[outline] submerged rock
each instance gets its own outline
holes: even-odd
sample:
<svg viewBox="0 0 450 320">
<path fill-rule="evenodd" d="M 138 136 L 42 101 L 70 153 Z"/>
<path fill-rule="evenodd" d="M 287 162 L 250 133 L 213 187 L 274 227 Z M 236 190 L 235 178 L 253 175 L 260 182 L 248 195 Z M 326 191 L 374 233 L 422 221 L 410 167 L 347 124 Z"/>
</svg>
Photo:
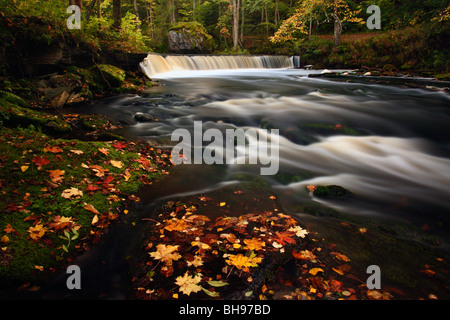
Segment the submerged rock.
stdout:
<svg viewBox="0 0 450 320">
<path fill-rule="evenodd" d="M 346 189 L 340 186 L 334 185 L 329 185 L 327 186 L 317 186 L 317 187 L 314 191 L 314 196 L 321 198 L 325 198 L 339 200 L 345 199 L 350 197 L 353 196 L 353 193 Z"/>
</svg>

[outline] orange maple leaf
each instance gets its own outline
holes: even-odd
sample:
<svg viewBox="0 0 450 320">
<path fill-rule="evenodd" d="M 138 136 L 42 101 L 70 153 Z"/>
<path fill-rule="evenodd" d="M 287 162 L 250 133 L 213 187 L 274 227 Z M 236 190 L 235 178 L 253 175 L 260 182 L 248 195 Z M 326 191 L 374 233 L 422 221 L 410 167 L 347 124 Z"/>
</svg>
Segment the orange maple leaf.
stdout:
<svg viewBox="0 0 450 320">
<path fill-rule="evenodd" d="M 243 248 L 245 249 L 250 250 L 261 250 L 265 246 L 265 242 L 257 238 L 253 238 L 251 239 L 244 239 L 244 243 L 247 245 Z"/>
<path fill-rule="evenodd" d="M 42 224 L 37 224 L 33 227 L 30 227 L 28 230 L 30 236 L 33 240 L 37 240 L 44 236 L 44 235 L 47 230 Z"/>
<path fill-rule="evenodd" d="M 263 262 L 261 257 L 256 257 L 255 254 L 250 255 L 250 257 L 244 255 L 240 253 L 236 255 L 229 255 L 227 260 L 225 261 L 230 265 L 232 265 L 241 270 L 247 271 L 249 266 L 250 267 L 257 267 L 259 263 Z"/>
</svg>

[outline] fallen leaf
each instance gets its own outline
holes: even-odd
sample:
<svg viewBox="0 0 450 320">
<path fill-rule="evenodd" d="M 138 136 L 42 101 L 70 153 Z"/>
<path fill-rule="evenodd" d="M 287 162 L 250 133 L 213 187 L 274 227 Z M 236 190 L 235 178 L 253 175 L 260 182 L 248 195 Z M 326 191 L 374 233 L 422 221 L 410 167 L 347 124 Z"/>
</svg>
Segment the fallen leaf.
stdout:
<svg viewBox="0 0 450 320">
<path fill-rule="evenodd" d="M 295 233 L 297 237 L 304 238 L 308 233 L 308 231 L 304 229 L 299 226 L 293 226 L 295 227 L 290 227 L 287 231 Z"/>
<path fill-rule="evenodd" d="M 198 267 L 203 265 L 203 261 L 201 256 L 196 255 L 195 257 L 194 255 L 194 259 L 190 261 L 186 261 L 189 268 L 190 265 L 191 266 Z"/>
<path fill-rule="evenodd" d="M 219 204 L 221 207 L 226 205 L 226 202 L 222 202 Z"/>
<path fill-rule="evenodd" d="M 126 169 L 123 175 L 123 176 L 126 182 L 127 181 L 128 181 L 131 176 L 131 174 L 128 169 Z"/>
<path fill-rule="evenodd" d="M 216 281 L 212 280 L 207 282 L 208 284 L 214 287 L 220 287 L 228 285 L 229 283 L 222 281 Z"/>
<path fill-rule="evenodd" d="M 319 272 L 324 272 L 323 269 L 319 268 L 313 268 L 309 270 L 309 272 L 311 275 L 315 275 Z"/>
<path fill-rule="evenodd" d="M 263 262 L 261 257 L 252 256 L 248 257 L 240 253 L 236 255 L 230 255 L 226 261 L 229 265 L 232 265 L 241 270 L 245 270 L 249 267 L 257 267 L 259 263 Z"/>
<path fill-rule="evenodd" d="M 47 170 L 48 173 L 49 171 L 51 181 L 54 183 L 57 183 L 62 182 L 63 178 L 62 176 L 66 173 L 65 172 L 64 170 L 57 169 L 55 170 Z"/>
<path fill-rule="evenodd" d="M 123 163 L 121 161 L 111 160 L 110 161 L 110 162 L 112 166 L 117 168 L 121 168 L 123 167 Z"/>
<path fill-rule="evenodd" d="M 149 255 L 155 259 L 160 260 L 166 264 L 171 265 L 173 260 L 177 260 L 181 258 L 181 255 L 177 252 L 176 252 L 179 246 L 177 245 L 174 246 L 170 245 L 158 244 L 156 248 L 157 250 L 154 252 L 149 253 Z"/>
<path fill-rule="evenodd" d="M 191 292 L 195 292 L 194 293 L 199 291 L 203 288 L 197 284 L 203 279 L 198 275 L 194 276 L 190 276 L 187 272 L 182 276 L 180 276 L 176 278 L 175 284 L 179 286 L 179 291 L 189 296 Z"/>
<path fill-rule="evenodd" d="M 44 152 L 59 153 L 63 151 L 62 149 L 56 146 L 50 146 L 48 147 L 44 147 Z"/>
<path fill-rule="evenodd" d="M 257 238 L 254 238 L 250 239 L 244 239 L 244 243 L 247 245 L 243 248 L 251 251 L 256 250 L 261 250 L 265 246 L 265 242 Z"/>
<path fill-rule="evenodd" d="M 30 236 L 33 240 L 37 240 L 41 238 L 45 233 L 48 230 L 41 224 L 37 224 L 34 226 L 29 228 L 28 231 L 30 235 Z"/>
<path fill-rule="evenodd" d="M 92 220 L 91 223 L 93 225 L 95 225 L 98 221 L 99 220 L 98 215 L 95 215 Z"/>
<path fill-rule="evenodd" d="M 74 149 L 69 151 L 75 154 L 80 155 L 84 153 L 82 150 L 78 150 Z"/>
<path fill-rule="evenodd" d="M 9 241 L 9 237 L 6 235 L 4 235 L 0 240 L 0 242 L 4 243 L 8 243 Z"/>
<path fill-rule="evenodd" d="M 95 214 L 99 214 L 99 212 L 94 206 L 90 204 L 86 204 L 83 208 Z"/>
<path fill-rule="evenodd" d="M 61 196 L 67 199 L 71 198 L 72 197 L 83 196 L 83 192 L 77 188 L 71 187 L 70 189 L 66 189 L 62 192 Z"/>
<path fill-rule="evenodd" d="M 118 149 L 122 149 L 126 147 L 127 145 L 127 144 L 121 141 L 118 142 L 112 145 L 113 148 Z"/>
<path fill-rule="evenodd" d="M 303 250 L 298 252 L 292 251 L 292 253 L 293 257 L 300 260 L 310 260 L 314 262 L 316 259 L 316 257 L 311 251 L 307 250 Z"/>
<path fill-rule="evenodd" d="M 30 167 L 28 166 L 21 166 L 20 168 L 22 172 L 24 172 Z"/>
<path fill-rule="evenodd" d="M 32 161 L 36 166 L 41 167 L 50 163 L 49 159 L 47 157 L 35 156 L 32 160 Z"/>
<path fill-rule="evenodd" d="M 334 255 L 336 258 L 345 262 L 350 262 L 350 259 L 346 256 L 345 255 L 338 252 L 330 252 L 330 254 Z"/>
<path fill-rule="evenodd" d="M 98 151 L 105 155 L 108 155 L 109 154 L 109 150 L 106 148 L 98 148 Z"/>
<path fill-rule="evenodd" d="M 189 224 L 185 221 L 181 219 L 172 219 L 168 221 L 167 221 L 164 228 L 165 229 L 169 231 L 184 231 L 187 229 L 188 225 Z"/>
<path fill-rule="evenodd" d="M 10 224 L 7 224 L 5 228 L 4 227 L 4 232 L 9 233 L 7 234 L 11 233 L 14 233 L 15 231 Z"/>
</svg>

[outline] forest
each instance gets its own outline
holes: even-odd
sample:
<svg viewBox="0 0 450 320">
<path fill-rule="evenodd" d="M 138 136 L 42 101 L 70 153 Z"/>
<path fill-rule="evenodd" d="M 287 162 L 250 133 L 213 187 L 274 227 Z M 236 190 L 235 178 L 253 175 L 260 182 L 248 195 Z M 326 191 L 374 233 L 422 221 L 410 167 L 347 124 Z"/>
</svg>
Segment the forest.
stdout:
<svg viewBox="0 0 450 320">
<path fill-rule="evenodd" d="M 89 42 L 97 48 L 126 50 L 136 52 L 150 52 L 165 53 L 169 51 L 167 34 L 170 29 L 182 25 L 195 24 L 215 40 L 208 53 L 275 54 L 299 54 L 304 56 L 306 64 L 312 62 L 346 67 L 356 63 L 355 53 L 361 52 L 363 64 L 375 64 L 382 68 L 386 65 L 407 70 L 416 67 L 441 70 L 443 74 L 448 68 L 448 47 L 448 24 L 450 8 L 446 0 L 405 1 L 395 0 L 272 0 L 127 0 L 58 1 L 36 0 L 19 1 L 9 0 L 0 5 L 2 19 L 14 17 L 38 17 L 55 25 L 55 33 L 64 31 L 68 17 L 67 7 L 74 3 L 81 8 L 81 29 L 71 31 L 79 38 Z M 371 14 L 366 11 L 371 4 L 380 8 L 380 29 L 369 29 L 366 23 Z M 11 39 L 4 39 L 5 51 Z M 390 40 L 395 38 L 398 46 L 394 46 Z M 41 36 L 52 37 L 48 34 Z"/>
</svg>

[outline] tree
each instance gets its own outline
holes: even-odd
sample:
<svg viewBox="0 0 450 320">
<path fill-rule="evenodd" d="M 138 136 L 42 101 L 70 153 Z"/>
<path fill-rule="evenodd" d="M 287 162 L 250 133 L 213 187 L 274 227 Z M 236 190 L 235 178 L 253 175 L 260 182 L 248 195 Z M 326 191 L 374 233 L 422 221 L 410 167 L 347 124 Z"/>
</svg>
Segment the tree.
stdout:
<svg viewBox="0 0 450 320">
<path fill-rule="evenodd" d="M 121 25 L 122 14 L 121 13 L 121 1 L 119 0 L 113 0 L 113 16 L 114 22 L 113 27 L 117 29 L 120 29 Z"/>
<path fill-rule="evenodd" d="M 232 23 L 232 29 L 233 47 L 233 51 L 237 51 L 238 46 L 239 34 L 239 14 L 240 0 L 229 0 L 229 2 L 232 8 L 232 18 L 233 16 Z"/>
<path fill-rule="evenodd" d="M 279 42 L 282 43 L 288 41 L 297 39 L 302 34 L 308 34 L 311 38 L 312 28 L 312 23 L 313 19 L 319 19 L 320 16 L 324 17 L 323 22 L 329 22 L 332 18 L 334 25 L 334 41 L 336 46 L 340 44 L 343 22 L 351 22 L 364 23 L 364 20 L 357 15 L 362 12 L 361 8 L 351 9 L 350 1 L 344 0 L 302 0 L 299 4 L 295 12 L 288 19 L 284 20 L 274 36 L 270 37 L 270 41 L 275 43 Z M 308 30 L 307 24 L 309 24 L 309 28 Z"/>
</svg>

